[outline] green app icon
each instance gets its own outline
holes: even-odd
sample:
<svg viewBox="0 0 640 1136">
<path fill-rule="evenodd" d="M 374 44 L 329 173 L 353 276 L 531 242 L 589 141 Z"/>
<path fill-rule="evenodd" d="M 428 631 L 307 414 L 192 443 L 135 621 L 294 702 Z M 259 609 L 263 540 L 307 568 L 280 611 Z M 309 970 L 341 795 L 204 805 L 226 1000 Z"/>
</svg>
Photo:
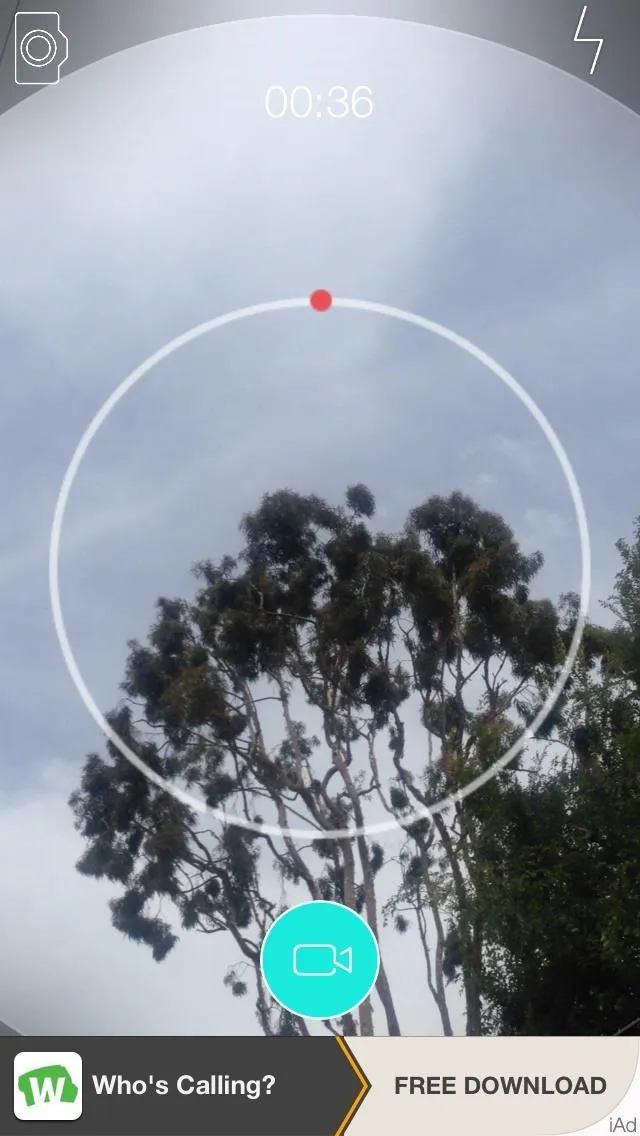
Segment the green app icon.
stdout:
<svg viewBox="0 0 640 1136">
<path fill-rule="evenodd" d="M 23 1053 L 16 1055 L 14 1062 L 14 1115 L 21 1120 L 40 1120 L 45 1121 L 78 1119 L 82 1113 L 82 1061 L 79 1055 L 74 1053 Z"/>
</svg>

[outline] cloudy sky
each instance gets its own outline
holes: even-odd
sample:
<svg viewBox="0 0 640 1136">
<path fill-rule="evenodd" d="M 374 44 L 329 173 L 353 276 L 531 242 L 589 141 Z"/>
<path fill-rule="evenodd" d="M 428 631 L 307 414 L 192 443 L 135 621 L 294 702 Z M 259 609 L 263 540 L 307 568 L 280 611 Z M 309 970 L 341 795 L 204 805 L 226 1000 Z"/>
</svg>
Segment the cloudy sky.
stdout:
<svg viewBox="0 0 640 1136">
<path fill-rule="evenodd" d="M 235 956 L 226 943 L 189 935 L 161 967 L 110 928 L 107 901 L 113 890 L 74 873 L 80 847 L 66 803 L 87 751 L 102 744 L 68 677 L 53 631 L 47 587 L 47 550 L 52 516 L 64 470 L 89 420 L 124 377 L 164 343 L 201 321 L 253 303 L 304 296 L 316 287 L 413 311 L 452 328 L 501 362 L 539 404 L 564 444 L 582 488 L 593 540 L 594 606 L 609 593 L 616 566 L 615 539 L 628 534 L 640 505 L 637 496 L 638 413 L 640 176 L 637 118 L 585 84 L 503 48 L 428 28 L 359 19 L 283 19 L 198 30 L 129 50 L 38 92 L 0 119 L 0 343 L 2 467 L 0 705 L 1 737 L 0 1016 L 26 1033 L 250 1033 L 256 1030 L 250 1005 L 228 998 L 220 977 Z M 238 549 L 237 520 L 267 490 L 286 486 L 340 498 L 347 484 L 364 480 L 378 496 L 380 523 L 392 528 L 426 495 L 461 488 L 506 516 L 523 544 L 546 554 L 538 590 L 552 596 L 579 587 L 579 547 L 571 499 L 558 464 L 534 420 L 494 375 L 456 348 L 419 329 L 371 313 L 336 309 L 322 316 L 301 308 L 246 320 L 199 339 L 156 367 L 119 405 L 91 445 L 71 495 L 61 550 L 62 603 L 75 655 L 95 699 L 107 710 L 117 697 L 128 638 L 145 635 L 157 594 L 188 594 L 192 561 Z M 369 119 L 269 119 L 263 103 L 271 84 L 304 85 L 325 96 L 332 85 L 372 87 L 375 110 Z M 394 940 L 385 948 L 405 1033 L 440 1032 L 432 1007 L 417 1002 Z"/>
</svg>

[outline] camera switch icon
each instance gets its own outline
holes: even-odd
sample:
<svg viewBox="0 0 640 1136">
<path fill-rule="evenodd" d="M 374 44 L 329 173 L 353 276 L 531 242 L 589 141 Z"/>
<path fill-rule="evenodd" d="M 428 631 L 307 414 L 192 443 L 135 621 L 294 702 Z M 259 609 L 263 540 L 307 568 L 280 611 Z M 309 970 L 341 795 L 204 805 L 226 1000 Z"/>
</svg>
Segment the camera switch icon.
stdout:
<svg viewBox="0 0 640 1136">
<path fill-rule="evenodd" d="M 60 80 L 61 69 L 68 58 L 68 39 L 61 29 L 59 12 L 17 12 L 14 21 L 15 47 L 15 85 L 28 86 L 41 86 L 57 84 Z"/>
<path fill-rule="evenodd" d="M 293 949 L 293 973 L 299 977 L 317 978 L 322 977 L 332 977 L 340 970 L 351 975 L 353 964 L 353 950 L 350 946 L 339 951 L 333 944 L 298 944 Z"/>
</svg>

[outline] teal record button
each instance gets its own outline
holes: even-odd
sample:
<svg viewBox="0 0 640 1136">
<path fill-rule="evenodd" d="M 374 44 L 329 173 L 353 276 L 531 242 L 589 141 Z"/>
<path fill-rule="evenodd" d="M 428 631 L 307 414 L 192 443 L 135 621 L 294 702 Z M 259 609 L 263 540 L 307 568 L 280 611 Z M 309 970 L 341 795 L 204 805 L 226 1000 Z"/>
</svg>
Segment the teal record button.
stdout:
<svg viewBox="0 0 640 1136">
<path fill-rule="evenodd" d="M 275 920 L 264 939 L 261 951 L 261 969 L 264 981 L 273 998 L 288 1011 L 300 1017 L 318 1020 L 339 1017 L 353 1010 L 368 996 L 375 984 L 380 966 L 380 954 L 376 939 L 365 920 L 353 910 L 339 903 L 326 901 L 312 901 L 292 907 Z"/>
</svg>

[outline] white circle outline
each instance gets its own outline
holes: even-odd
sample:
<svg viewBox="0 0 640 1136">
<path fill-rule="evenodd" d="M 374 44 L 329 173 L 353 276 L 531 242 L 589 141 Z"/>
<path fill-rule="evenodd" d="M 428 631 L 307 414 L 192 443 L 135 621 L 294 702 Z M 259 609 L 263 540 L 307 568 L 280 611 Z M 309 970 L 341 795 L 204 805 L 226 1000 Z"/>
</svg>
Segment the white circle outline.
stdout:
<svg viewBox="0 0 640 1136">
<path fill-rule="evenodd" d="M 89 445 L 108 416 L 125 394 L 157 364 L 185 345 L 216 329 L 248 317 L 277 311 L 305 308 L 316 318 L 327 318 L 327 313 L 314 312 L 307 297 L 266 302 L 235 310 L 196 325 L 167 343 L 143 362 L 112 392 L 92 419 L 80 440 L 65 473 L 55 507 L 49 543 L 49 593 L 55 631 L 67 670 L 85 707 L 99 728 L 124 757 L 158 787 L 168 792 L 182 803 L 202 814 L 208 813 L 226 824 L 266 835 L 302 839 L 351 839 L 358 836 L 375 835 L 410 825 L 444 811 L 467 797 L 494 778 L 513 761 L 535 735 L 553 709 L 569 678 L 581 644 L 591 594 L 591 545 L 587 518 L 581 492 L 570 461 L 556 433 L 533 399 L 503 367 L 482 350 L 456 332 L 434 321 L 407 311 L 373 301 L 333 298 L 332 307 L 362 310 L 392 317 L 431 332 L 452 343 L 483 364 L 515 394 L 541 428 L 559 463 L 568 485 L 576 517 L 580 542 L 581 576 L 579 610 L 575 630 L 560 674 L 535 718 L 500 759 L 461 789 L 406 817 L 353 828 L 321 830 L 316 834 L 313 828 L 289 828 L 263 823 L 258 824 L 208 805 L 173 785 L 148 767 L 111 727 L 95 702 L 81 675 L 68 638 L 60 600 L 59 565 L 62 526 L 70 492 Z"/>
<path fill-rule="evenodd" d="M 24 35 L 20 43 L 20 53 L 23 60 L 28 66 L 37 67 L 44 67 L 54 59 L 56 54 L 58 45 L 53 35 L 45 29 L 32 29 Z M 43 59 L 32 58 L 29 52 L 29 46 L 31 39 L 40 38 L 44 39 L 48 46 L 48 53 Z"/>
<path fill-rule="evenodd" d="M 295 904 L 279 915 L 270 926 L 262 942 L 259 961 L 260 972 L 267 988 L 274 1000 L 287 1011 L 295 1016 L 311 1021 L 321 1021 L 330 1020 L 326 1014 L 317 1017 L 312 1015 L 304 1015 L 288 1006 L 275 995 L 266 977 L 263 962 L 263 955 L 268 939 L 277 924 L 297 908 L 320 904 L 327 906 L 335 906 L 348 911 L 363 923 L 370 935 L 376 949 L 377 963 L 374 977 L 366 993 L 354 1004 L 331 1017 L 341 1017 L 354 1011 L 368 998 L 375 986 L 379 975 L 381 963 L 381 955 L 379 943 L 370 926 L 362 914 L 352 908 L 333 900 L 311 900 Z"/>
</svg>

